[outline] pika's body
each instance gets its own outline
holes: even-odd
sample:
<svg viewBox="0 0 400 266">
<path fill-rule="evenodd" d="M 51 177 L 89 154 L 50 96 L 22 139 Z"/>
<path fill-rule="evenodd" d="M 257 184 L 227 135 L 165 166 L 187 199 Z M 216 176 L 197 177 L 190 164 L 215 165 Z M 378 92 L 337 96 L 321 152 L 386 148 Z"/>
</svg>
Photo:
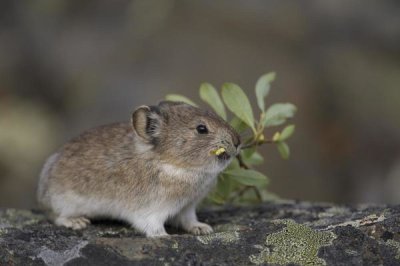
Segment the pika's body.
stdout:
<svg viewBox="0 0 400 266">
<path fill-rule="evenodd" d="M 167 234 L 163 223 L 168 222 L 194 234 L 203 234 L 212 232 L 212 227 L 198 221 L 195 211 L 197 205 L 206 195 L 216 182 L 216 177 L 239 151 L 240 139 L 236 132 L 223 120 L 215 114 L 183 103 L 162 102 L 156 106 L 141 106 L 133 113 L 131 123 L 118 123 L 99 127 L 89 130 L 67 143 L 47 160 L 40 176 L 38 192 L 38 201 L 54 213 L 56 224 L 76 229 L 85 228 L 93 217 L 107 217 L 125 220 L 135 228 L 149 236 L 161 236 Z M 225 152 L 217 156 L 211 152 L 223 147 Z"/>
</svg>

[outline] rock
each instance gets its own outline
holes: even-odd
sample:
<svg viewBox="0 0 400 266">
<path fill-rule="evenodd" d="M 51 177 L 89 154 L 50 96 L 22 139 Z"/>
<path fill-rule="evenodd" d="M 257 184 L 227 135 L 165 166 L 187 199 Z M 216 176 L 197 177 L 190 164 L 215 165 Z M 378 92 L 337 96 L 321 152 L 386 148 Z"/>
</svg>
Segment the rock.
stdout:
<svg viewBox="0 0 400 266">
<path fill-rule="evenodd" d="M 167 227 L 172 236 L 152 239 L 143 237 L 125 224 L 111 221 L 97 221 L 81 232 L 53 226 L 40 211 L 0 209 L 0 265 L 179 265 L 258 265 L 262 264 L 283 265 L 400 265 L 400 206 L 367 205 L 359 206 L 340 206 L 328 204 L 284 201 L 245 207 L 237 207 L 231 206 L 204 210 L 199 213 L 200 219 L 209 223 L 214 227 L 216 233 L 200 236 L 193 236 Z"/>
</svg>

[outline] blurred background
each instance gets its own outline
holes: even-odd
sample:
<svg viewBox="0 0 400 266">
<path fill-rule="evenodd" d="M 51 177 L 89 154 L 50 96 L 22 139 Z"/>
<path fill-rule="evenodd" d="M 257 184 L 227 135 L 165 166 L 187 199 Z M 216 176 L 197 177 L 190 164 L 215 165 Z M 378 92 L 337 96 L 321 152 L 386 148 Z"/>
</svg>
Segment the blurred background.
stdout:
<svg viewBox="0 0 400 266">
<path fill-rule="evenodd" d="M 264 166 L 259 168 L 272 179 L 269 190 L 283 198 L 344 203 L 377 202 L 400 203 L 400 1 L 389 1 L 264 1 L 213 0 L 193 1 L 164 0 L 128 1 L 124 0 L 102 1 L 39 0 L 31 1 L 2 0 L 0 4 L 0 207 L 19 207 L 27 208 L 35 206 L 35 191 L 39 171 L 46 158 L 65 141 L 86 129 L 105 123 L 128 120 L 133 109 L 140 104 L 155 104 L 168 93 L 181 93 L 200 103 L 198 89 L 201 82 L 207 81 L 219 88 L 223 82 L 235 82 L 245 89 L 254 104 L 254 84 L 259 76 L 270 71 L 277 71 L 277 76 L 267 103 L 291 102 L 297 105 L 299 110 L 293 122 L 297 125 L 296 135 L 289 141 L 293 153 L 289 161 L 281 160 L 274 146 L 263 146 L 262 153 L 267 157 Z"/>
</svg>

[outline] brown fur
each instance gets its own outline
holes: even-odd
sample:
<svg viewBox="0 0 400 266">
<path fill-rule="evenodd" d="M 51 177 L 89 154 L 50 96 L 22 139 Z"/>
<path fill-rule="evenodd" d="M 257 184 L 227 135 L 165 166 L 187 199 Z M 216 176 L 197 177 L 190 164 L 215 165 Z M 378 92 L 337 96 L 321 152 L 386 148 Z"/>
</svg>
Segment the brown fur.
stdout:
<svg viewBox="0 0 400 266">
<path fill-rule="evenodd" d="M 184 202 L 183 207 L 194 201 L 200 201 L 199 197 L 204 197 L 214 182 L 209 183 L 205 177 L 212 167 L 216 167 L 223 163 L 210 152 L 224 146 L 229 155 L 235 156 L 238 151 L 237 147 L 240 143 L 239 136 L 229 125 L 213 112 L 202 110 L 182 103 L 162 102 L 157 106 L 143 106 L 138 108 L 132 116 L 131 122 L 110 124 L 89 130 L 65 144 L 59 151 L 54 161 L 50 163 L 47 172 L 43 172 L 39 185 L 38 199 L 41 203 L 60 216 L 64 215 L 62 210 L 55 206 L 55 198 L 71 192 L 83 198 L 104 199 L 116 202 L 128 212 L 146 208 L 146 205 L 159 200 L 175 202 Z M 184 169 L 184 175 L 172 176 L 164 170 L 163 165 L 171 166 L 178 169 Z M 209 130 L 209 134 L 199 134 L 195 128 L 200 124 L 205 124 Z M 91 216 L 84 213 L 77 213 L 76 216 Z M 78 205 L 75 209 L 80 210 Z"/>
</svg>

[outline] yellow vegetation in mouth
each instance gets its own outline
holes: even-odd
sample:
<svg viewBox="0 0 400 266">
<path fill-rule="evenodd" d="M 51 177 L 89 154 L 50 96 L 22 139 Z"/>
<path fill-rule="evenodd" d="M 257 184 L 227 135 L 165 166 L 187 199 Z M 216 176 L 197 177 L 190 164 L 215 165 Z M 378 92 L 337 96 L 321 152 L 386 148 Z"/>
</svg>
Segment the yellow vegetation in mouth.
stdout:
<svg viewBox="0 0 400 266">
<path fill-rule="evenodd" d="M 225 148 L 220 148 L 214 151 L 212 151 L 212 154 L 214 154 L 218 156 L 226 151 Z"/>
</svg>

